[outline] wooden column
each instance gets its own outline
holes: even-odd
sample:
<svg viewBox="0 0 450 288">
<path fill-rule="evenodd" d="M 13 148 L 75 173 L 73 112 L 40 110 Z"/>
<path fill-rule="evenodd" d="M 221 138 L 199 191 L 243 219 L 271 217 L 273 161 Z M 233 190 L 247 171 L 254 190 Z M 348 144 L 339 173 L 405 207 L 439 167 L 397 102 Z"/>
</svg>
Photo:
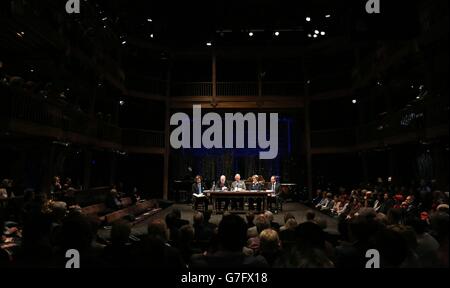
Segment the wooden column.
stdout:
<svg viewBox="0 0 450 288">
<path fill-rule="evenodd" d="M 169 62 L 167 70 L 166 88 L 165 109 L 165 117 L 164 140 L 164 165 L 163 170 L 164 168 L 163 183 L 163 199 L 166 200 L 168 199 L 169 189 L 169 170 L 170 148 L 170 110 L 171 76 L 171 61 L 169 58 Z"/>
<path fill-rule="evenodd" d="M 215 49 L 212 49 L 212 79 L 212 105 L 214 108 L 217 104 L 217 87 L 216 68 L 216 54 Z"/>
</svg>

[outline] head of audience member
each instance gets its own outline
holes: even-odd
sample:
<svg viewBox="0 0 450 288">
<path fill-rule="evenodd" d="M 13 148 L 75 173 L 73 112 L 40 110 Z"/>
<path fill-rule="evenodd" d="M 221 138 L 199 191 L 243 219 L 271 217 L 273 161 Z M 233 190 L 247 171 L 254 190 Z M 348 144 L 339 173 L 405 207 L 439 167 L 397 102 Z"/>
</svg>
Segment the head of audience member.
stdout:
<svg viewBox="0 0 450 288">
<path fill-rule="evenodd" d="M 375 222 L 376 220 L 380 225 L 385 226 L 389 225 L 389 221 L 387 215 L 383 213 L 379 212 L 379 214 L 378 212 L 375 218 Z"/>
<path fill-rule="evenodd" d="M 402 209 L 398 208 L 390 208 L 387 215 L 389 224 L 400 224 L 402 220 L 403 213 Z"/>
<path fill-rule="evenodd" d="M 442 240 L 448 239 L 449 229 L 449 214 L 441 212 L 437 212 L 432 214 L 430 219 L 432 232 L 436 237 L 438 241 L 439 242 L 444 241 Z"/>
<path fill-rule="evenodd" d="M 290 214 L 289 212 L 285 214 L 284 217 L 284 223 L 288 223 L 286 222 L 290 219 L 294 219 L 295 221 L 295 217 L 291 212 Z"/>
<path fill-rule="evenodd" d="M 203 213 L 202 213 L 198 211 L 196 213 L 195 211 L 193 218 L 193 222 L 194 226 L 200 226 L 204 224 L 204 218 Z"/>
<path fill-rule="evenodd" d="M 149 223 L 149 224 L 147 228 L 148 236 L 153 239 L 157 239 L 163 242 L 167 242 L 169 238 L 169 232 L 166 223 L 161 219 L 156 219 Z"/>
<path fill-rule="evenodd" d="M 175 215 L 176 219 L 181 219 L 181 210 L 177 208 L 174 208 L 172 211 L 173 214 Z"/>
<path fill-rule="evenodd" d="M 323 230 L 316 224 L 312 222 L 304 222 L 306 223 L 299 224 L 296 229 L 297 247 L 300 251 L 305 251 L 316 248 L 319 249 L 325 249 L 325 236 Z"/>
<path fill-rule="evenodd" d="M 65 202 L 59 201 L 52 201 L 50 204 L 50 208 L 53 221 L 53 222 L 57 223 L 61 223 L 67 213 L 67 206 Z"/>
<path fill-rule="evenodd" d="M 258 183 L 258 180 L 259 176 L 257 175 L 253 175 L 252 178 L 252 183 L 254 184 Z"/>
<path fill-rule="evenodd" d="M 240 174 L 236 174 L 234 178 L 235 180 L 235 181 L 239 182 L 241 178 Z"/>
<path fill-rule="evenodd" d="M 274 219 L 273 213 L 270 211 L 265 211 L 264 214 L 267 219 L 269 222 L 270 223 L 272 223 Z"/>
<path fill-rule="evenodd" d="M 355 241 L 363 243 L 367 243 L 372 236 L 378 231 L 381 226 L 375 219 L 375 215 L 373 215 L 371 210 L 367 210 L 361 209 L 362 211 L 357 215 L 350 220 L 349 225 L 349 239 L 353 242 Z"/>
<path fill-rule="evenodd" d="M 111 231 L 111 241 L 114 246 L 122 246 L 128 243 L 130 234 L 131 234 L 131 229 L 129 224 L 125 221 L 120 220 L 115 222 L 112 226 Z"/>
<path fill-rule="evenodd" d="M 320 197 L 324 194 L 323 193 L 321 189 L 317 189 L 316 192 L 316 197 Z"/>
<path fill-rule="evenodd" d="M 393 229 L 385 228 L 381 229 L 374 234 L 374 246 L 378 251 L 380 255 L 380 267 L 399 267 L 405 260 L 407 256 L 408 250 L 406 241 L 402 235 L 398 232 Z"/>
<path fill-rule="evenodd" d="M 286 230 L 295 230 L 298 225 L 297 220 L 296 222 L 295 218 L 291 218 L 286 221 L 285 226 Z"/>
<path fill-rule="evenodd" d="M 309 221 L 313 221 L 315 220 L 315 216 L 316 216 L 314 211 L 310 210 L 308 212 L 307 210 L 306 216 L 306 220 Z"/>
<path fill-rule="evenodd" d="M 244 220 L 239 216 L 234 214 L 230 214 L 223 217 L 219 224 L 218 231 L 218 235 L 220 243 L 221 249 L 225 251 L 236 252 L 241 252 L 246 243 L 247 237 L 247 226 Z"/>
<path fill-rule="evenodd" d="M 172 211 L 172 212 L 168 213 L 165 218 L 165 223 L 169 229 L 176 228 L 177 215 Z"/>
<path fill-rule="evenodd" d="M 326 196 L 327 199 L 332 200 L 333 194 L 331 193 L 327 193 Z"/>
<path fill-rule="evenodd" d="M 275 176 L 271 176 L 270 180 L 272 184 L 277 182 L 277 177 Z"/>
<path fill-rule="evenodd" d="M 196 175 L 198 176 L 195 176 L 195 183 L 200 184 L 202 181 L 202 177 L 200 175 Z"/>
<path fill-rule="evenodd" d="M 416 248 L 418 244 L 417 240 L 417 236 L 414 230 L 411 226 L 397 224 L 395 225 L 391 225 L 386 227 L 400 234 L 405 241 L 409 250 L 413 252 Z"/>
<path fill-rule="evenodd" d="M 262 254 L 272 254 L 279 250 L 280 246 L 280 242 L 278 234 L 275 230 L 271 229 L 265 229 L 259 234 L 260 242 L 260 250 Z"/>
<path fill-rule="evenodd" d="M 180 243 L 183 243 L 181 244 L 187 246 L 191 245 L 194 240 L 195 233 L 194 228 L 190 225 L 183 225 L 180 229 Z"/>
<path fill-rule="evenodd" d="M 256 229 L 259 235 L 263 230 L 270 228 L 270 222 L 267 217 L 263 214 L 260 214 L 255 218 L 254 223 L 256 227 Z"/>
<path fill-rule="evenodd" d="M 449 205 L 447 204 L 439 204 L 436 208 L 436 212 L 440 212 L 449 214 Z"/>
<path fill-rule="evenodd" d="M 250 211 L 248 212 L 247 212 L 246 216 L 246 220 L 248 225 L 254 225 L 254 222 L 255 216 L 254 212 Z"/>
<path fill-rule="evenodd" d="M 219 180 L 221 184 L 222 183 L 225 183 L 226 181 L 226 176 L 225 175 L 221 175 Z"/>
</svg>

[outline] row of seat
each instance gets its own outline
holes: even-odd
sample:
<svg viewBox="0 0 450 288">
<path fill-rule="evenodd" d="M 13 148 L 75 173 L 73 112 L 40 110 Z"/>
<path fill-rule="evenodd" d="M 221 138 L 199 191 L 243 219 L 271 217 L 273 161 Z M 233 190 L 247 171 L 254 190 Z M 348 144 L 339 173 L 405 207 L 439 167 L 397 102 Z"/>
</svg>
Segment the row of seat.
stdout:
<svg viewBox="0 0 450 288">
<path fill-rule="evenodd" d="M 133 205 L 132 204 L 131 198 L 127 197 L 121 199 L 122 206 L 123 208 L 114 212 L 106 213 L 107 209 L 106 205 L 103 203 L 96 204 L 85 207 L 81 209 L 82 213 L 86 215 L 97 216 L 101 222 L 106 224 L 110 224 L 118 220 L 128 217 L 134 225 L 145 219 L 152 216 L 161 211 L 157 204 L 154 200 L 146 200 L 142 202 L 139 202 Z"/>
</svg>

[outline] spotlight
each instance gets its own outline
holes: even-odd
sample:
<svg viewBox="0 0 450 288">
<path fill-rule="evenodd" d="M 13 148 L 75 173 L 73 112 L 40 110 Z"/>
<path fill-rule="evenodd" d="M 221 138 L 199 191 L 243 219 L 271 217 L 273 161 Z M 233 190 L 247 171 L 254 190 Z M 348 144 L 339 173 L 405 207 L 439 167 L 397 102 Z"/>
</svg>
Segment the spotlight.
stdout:
<svg viewBox="0 0 450 288">
<path fill-rule="evenodd" d="M 321 34 L 320 35 L 324 36 L 324 35 L 327 33 L 323 31 L 319 33 Z"/>
<path fill-rule="evenodd" d="M 330 18 L 331 16 L 332 15 L 329 14 L 325 15 L 325 18 Z"/>
<path fill-rule="evenodd" d="M 150 38 L 154 38 L 154 34 L 152 34 L 154 33 L 150 34 Z"/>
<path fill-rule="evenodd" d="M 248 34 L 250 37 L 254 36 L 254 33 L 253 32 L 249 32 Z"/>
<path fill-rule="evenodd" d="M 357 102 L 356 98 L 355 100 L 354 98 L 352 101 L 353 104 L 356 104 Z"/>
<path fill-rule="evenodd" d="M 314 34 L 319 34 L 320 33 L 319 30 L 314 30 Z"/>
<path fill-rule="evenodd" d="M 273 34 L 276 36 L 279 36 L 280 33 L 277 31 Z"/>
<path fill-rule="evenodd" d="M 109 17 L 106 17 L 102 18 L 102 21 L 106 21 L 108 18 Z"/>
<path fill-rule="evenodd" d="M 382 84 L 379 80 L 377 83 L 378 86 L 382 86 Z"/>
<path fill-rule="evenodd" d="M 122 107 L 125 103 L 125 101 L 121 100 L 119 102 L 120 107 L 121 105 Z"/>
<path fill-rule="evenodd" d="M 306 17 L 306 21 L 309 22 L 311 21 L 311 18 L 310 17 Z"/>
<path fill-rule="evenodd" d="M 122 45 L 124 45 L 128 42 L 125 40 L 123 42 L 122 40 Z"/>
<path fill-rule="evenodd" d="M 315 34 L 314 33 L 313 38 L 317 38 L 318 36 L 319 35 Z"/>
<path fill-rule="evenodd" d="M 148 17 L 147 22 L 152 22 L 153 21 L 150 17 L 149 19 Z"/>
<path fill-rule="evenodd" d="M 311 38 L 312 36 L 312 34 L 308 34 L 308 37 Z"/>
<path fill-rule="evenodd" d="M 212 46 L 212 43 L 210 42 L 208 42 L 207 41 L 206 46 Z"/>
</svg>

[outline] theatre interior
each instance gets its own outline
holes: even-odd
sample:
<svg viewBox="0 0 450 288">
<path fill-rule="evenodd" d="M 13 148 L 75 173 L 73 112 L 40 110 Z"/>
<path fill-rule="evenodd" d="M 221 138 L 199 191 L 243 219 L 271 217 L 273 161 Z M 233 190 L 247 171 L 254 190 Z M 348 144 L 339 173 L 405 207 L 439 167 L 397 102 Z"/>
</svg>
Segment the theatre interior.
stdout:
<svg viewBox="0 0 450 288">
<path fill-rule="evenodd" d="M 380 255 L 374 266 L 397 268 L 448 267 L 449 173 L 448 0 L 381 1 L 381 13 L 368 13 L 365 0 L 234 1 L 7 0 L 0 1 L 0 267 L 21 268 L 78 268 L 90 267 L 123 268 L 153 267 L 173 269 L 244 268 L 365 268 L 368 262 L 366 251 L 374 248 Z M 212 119 L 217 119 L 213 148 L 209 144 Z M 275 152 L 271 157 L 262 157 L 269 139 Z M 195 107 L 200 108 L 199 123 L 195 118 Z M 226 132 L 230 114 L 232 130 Z M 181 133 L 186 145 L 179 147 Z"/>
</svg>

